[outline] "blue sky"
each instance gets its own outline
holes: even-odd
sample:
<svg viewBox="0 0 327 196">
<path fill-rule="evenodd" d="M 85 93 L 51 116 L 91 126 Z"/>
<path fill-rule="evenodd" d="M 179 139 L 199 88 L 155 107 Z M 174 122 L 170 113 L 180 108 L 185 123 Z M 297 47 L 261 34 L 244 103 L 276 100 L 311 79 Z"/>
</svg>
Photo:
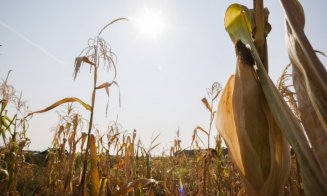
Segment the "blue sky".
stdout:
<svg viewBox="0 0 327 196">
<path fill-rule="evenodd" d="M 130 131 L 136 129 L 143 142 L 147 147 L 153 133 L 159 134 L 162 145 L 157 148 L 161 150 L 170 147 L 179 127 L 183 147 L 187 147 L 191 142 L 191 136 L 194 128 L 199 125 L 208 128 L 209 115 L 200 100 L 206 93 L 206 88 L 216 81 L 224 85 L 229 77 L 235 70 L 235 57 L 233 45 L 224 29 L 223 22 L 225 11 L 229 4 L 236 2 L 252 7 L 252 1 L 218 1 L 174 0 L 134 1 L 130 0 L 114 1 L 110 0 L 104 1 L 49 1 L 33 0 L 29 1 L 1 0 L 0 15 L 0 74 L 3 79 L 10 68 L 13 72 L 9 82 L 15 86 L 17 90 L 23 91 L 23 96 L 27 100 L 31 110 L 41 109 L 62 98 L 76 96 L 90 103 L 92 80 L 88 67 L 84 66 L 76 81 L 72 78 L 74 59 L 87 44 L 88 38 L 95 36 L 102 27 L 110 21 L 119 17 L 126 17 L 130 21 L 116 23 L 103 33 L 103 37 L 107 40 L 118 57 L 118 77 L 122 98 L 122 107 L 118 108 L 118 92 L 116 88 L 111 89 L 109 117 L 105 118 L 106 94 L 100 91 L 97 98 L 95 120 L 96 125 L 103 133 L 110 121 L 118 118 L 124 129 Z M 268 38 L 270 74 L 275 82 L 285 65 L 289 63 L 284 42 L 284 13 L 278 1 L 264 1 L 270 12 L 270 20 L 272 30 Z M 312 1 L 302 1 L 306 15 L 306 33 L 315 49 L 327 52 L 327 28 L 325 24 L 327 2 L 322 0 Z M 35 115 L 31 121 L 28 136 L 32 141 L 30 148 L 42 150 L 50 146 L 52 131 L 57 123 L 57 114 L 52 111 L 46 114 Z M 145 9 L 160 13 L 165 27 L 156 39 L 141 34 L 136 19 L 143 15 Z M 110 80 L 110 76 L 102 73 L 100 81 Z M 326 65 L 326 58 L 322 57 L 322 63 Z M 88 114 L 81 109 L 85 119 Z M 212 135 L 216 135 L 215 128 Z"/>
</svg>

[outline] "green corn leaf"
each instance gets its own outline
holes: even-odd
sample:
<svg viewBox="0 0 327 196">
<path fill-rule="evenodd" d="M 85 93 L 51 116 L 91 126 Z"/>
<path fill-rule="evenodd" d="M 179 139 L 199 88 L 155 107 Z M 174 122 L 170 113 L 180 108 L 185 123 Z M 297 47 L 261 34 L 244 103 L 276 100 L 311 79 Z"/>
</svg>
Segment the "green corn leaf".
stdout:
<svg viewBox="0 0 327 196">
<path fill-rule="evenodd" d="M 9 131 L 11 130 L 8 130 L 9 128 L 6 127 L 8 127 L 8 123 L 6 121 L 4 117 L 0 116 L 0 133 L 4 142 L 6 142 L 7 138 L 6 137 L 6 132 L 7 130 Z"/>
<path fill-rule="evenodd" d="M 43 113 L 48 111 L 61 105 L 65 103 L 73 102 L 77 102 L 81 104 L 84 108 L 90 111 L 91 111 L 91 106 L 88 104 L 84 102 L 78 98 L 74 97 L 69 97 L 71 98 L 65 98 L 61 100 L 56 102 L 48 107 L 42 110 L 40 110 L 33 112 L 29 113 L 26 117 L 30 116 L 37 113 Z"/>
<path fill-rule="evenodd" d="M 278 125 L 298 156 L 301 166 L 301 172 L 306 193 L 310 193 L 310 195 L 327 195 L 326 181 L 314 157 L 304 134 L 303 129 L 299 122 L 294 115 L 268 75 L 260 58 L 257 50 L 253 42 L 251 34 L 250 12 L 246 7 L 238 4 L 233 4 L 227 9 L 225 17 L 225 27 L 231 38 L 235 44 L 239 39 L 245 44 L 249 44 L 257 66 L 256 72 L 258 76 L 260 84 L 262 88 L 270 109 Z"/>
<path fill-rule="evenodd" d="M 10 134 L 12 134 L 11 131 L 10 127 L 14 124 L 15 126 L 15 123 L 14 123 L 17 117 L 17 113 L 16 115 L 13 115 L 15 116 L 11 119 L 6 115 L 3 117 L 5 121 L 6 120 L 9 124 L 4 125 L 6 126 L 6 130 L 8 130 Z"/>
<path fill-rule="evenodd" d="M 2 113 L 6 107 L 8 103 L 8 100 L 4 99 L 0 101 L 1 105 L 1 113 L 0 111 L 1 115 Z"/>
</svg>

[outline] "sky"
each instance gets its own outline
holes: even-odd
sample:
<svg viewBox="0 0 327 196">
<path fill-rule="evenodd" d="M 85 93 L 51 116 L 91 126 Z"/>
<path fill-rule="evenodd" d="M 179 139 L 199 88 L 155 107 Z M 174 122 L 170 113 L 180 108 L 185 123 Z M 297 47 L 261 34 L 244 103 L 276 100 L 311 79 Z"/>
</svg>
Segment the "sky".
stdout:
<svg viewBox="0 0 327 196">
<path fill-rule="evenodd" d="M 102 34 L 118 57 L 117 68 L 117 81 L 120 87 L 121 97 L 121 107 L 118 107 L 118 90 L 114 86 L 110 91 L 109 116 L 104 116 L 107 99 L 105 91 L 99 91 L 96 102 L 94 123 L 101 133 L 105 133 L 106 128 L 111 121 L 118 119 L 124 130 L 131 132 L 135 129 L 143 144 L 148 147 L 152 138 L 158 134 L 161 145 L 157 149 L 158 151 L 167 150 L 172 146 L 179 128 L 182 147 L 188 147 L 191 143 L 193 130 L 197 126 L 208 128 L 210 115 L 201 102 L 201 98 L 206 96 L 206 91 L 215 81 L 224 86 L 230 75 L 234 73 L 236 60 L 233 45 L 224 28 L 223 20 L 226 8 L 233 3 L 240 3 L 252 8 L 252 1 L 210 0 L 158 0 L 146 1 L 126 0 L 116 1 L 112 0 L 100 1 L 73 0 L 69 1 L 62 0 L 52 1 L 33 0 L 29 1 L 1 0 L 0 15 L 0 77 L 4 79 L 9 69 L 13 70 L 9 82 L 18 90 L 23 92 L 23 96 L 32 111 L 41 109 L 65 97 L 78 97 L 90 104 L 92 88 L 92 76 L 87 65 L 83 66 L 81 72 L 75 81 L 73 79 L 74 61 L 82 49 L 86 47 L 88 39 L 96 36 L 100 29 L 114 19 L 121 17 L 129 18 L 128 22 L 122 21 L 115 23 Z M 285 46 L 284 31 L 284 12 L 279 2 L 270 0 L 264 2 L 270 11 L 270 22 L 272 29 L 267 39 L 268 43 L 270 77 L 276 82 L 283 69 L 289 62 Z M 327 1 L 321 0 L 312 1 L 302 0 L 302 4 L 306 14 L 306 24 L 305 31 L 314 48 L 327 53 L 327 26 L 325 25 Z M 30 127 L 27 134 L 31 141 L 29 148 L 33 150 L 43 150 L 51 146 L 51 142 L 58 119 L 56 111 L 63 111 L 63 106 L 44 114 L 34 115 L 30 122 Z M 101 69 L 100 82 L 111 81 L 111 75 Z M 155 25 L 159 30 L 149 32 L 149 27 Z M 157 20 L 156 24 L 148 23 L 146 18 Z M 80 108 L 84 118 L 88 118 L 89 114 Z M 214 127 L 212 131 L 212 141 L 217 132 Z M 325 66 L 327 62 L 325 57 L 320 58 Z"/>
</svg>

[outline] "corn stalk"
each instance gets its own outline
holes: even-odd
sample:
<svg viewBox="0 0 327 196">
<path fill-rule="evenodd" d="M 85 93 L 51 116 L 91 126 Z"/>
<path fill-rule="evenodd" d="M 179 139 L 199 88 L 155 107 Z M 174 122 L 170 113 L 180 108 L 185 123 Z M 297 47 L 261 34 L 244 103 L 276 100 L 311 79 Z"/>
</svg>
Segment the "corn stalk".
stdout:
<svg viewBox="0 0 327 196">
<path fill-rule="evenodd" d="M 109 88 L 113 85 L 119 87 L 116 81 L 116 71 L 115 56 L 111 49 L 110 45 L 101 37 L 102 32 L 111 25 L 116 22 L 122 20 L 128 20 L 125 18 L 119 18 L 112 21 L 102 28 L 94 39 L 89 39 L 88 43 L 89 43 L 88 47 L 82 50 L 81 54 L 75 60 L 74 71 L 73 75 L 75 80 L 80 70 L 81 66 L 85 63 L 90 65 L 90 70 L 94 69 L 93 70 L 93 87 L 91 97 L 91 106 L 80 99 L 75 97 L 65 98 L 61 100 L 56 102 L 45 109 L 29 113 L 27 116 L 30 116 L 37 113 L 43 113 L 53 109 L 65 103 L 77 102 L 81 104 L 84 108 L 90 111 L 89 124 L 87 135 L 87 139 L 86 150 L 84 154 L 83 166 L 82 171 L 79 188 L 81 196 L 86 194 L 85 188 L 85 184 L 87 168 L 89 155 L 90 145 L 90 141 L 93 124 L 95 107 L 96 94 L 97 90 L 104 89 L 109 98 Z M 110 82 L 105 82 L 99 85 L 98 82 L 98 71 L 100 64 L 104 66 L 108 71 L 113 67 L 113 80 Z M 98 187 L 93 187 L 92 190 L 98 191 Z M 93 185 L 96 184 L 93 178 Z"/>
</svg>

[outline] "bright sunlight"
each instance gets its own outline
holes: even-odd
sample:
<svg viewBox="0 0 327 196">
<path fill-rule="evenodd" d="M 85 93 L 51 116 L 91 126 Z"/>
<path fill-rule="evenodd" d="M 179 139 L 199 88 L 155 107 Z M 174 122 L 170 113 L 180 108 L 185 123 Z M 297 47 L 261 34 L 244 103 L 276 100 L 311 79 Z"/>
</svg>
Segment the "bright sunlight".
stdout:
<svg viewBox="0 0 327 196">
<path fill-rule="evenodd" d="M 162 32 L 165 28 L 165 25 L 162 18 L 162 14 L 160 11 L 156 11 L 145 9 L 144 13 L 138 19 L 137 17 L 137 21 L 141 34 L 145 36 L 146 37 L 150 37 L 155 39 L 159 38 L 158 37 Z"/>
</svg>

